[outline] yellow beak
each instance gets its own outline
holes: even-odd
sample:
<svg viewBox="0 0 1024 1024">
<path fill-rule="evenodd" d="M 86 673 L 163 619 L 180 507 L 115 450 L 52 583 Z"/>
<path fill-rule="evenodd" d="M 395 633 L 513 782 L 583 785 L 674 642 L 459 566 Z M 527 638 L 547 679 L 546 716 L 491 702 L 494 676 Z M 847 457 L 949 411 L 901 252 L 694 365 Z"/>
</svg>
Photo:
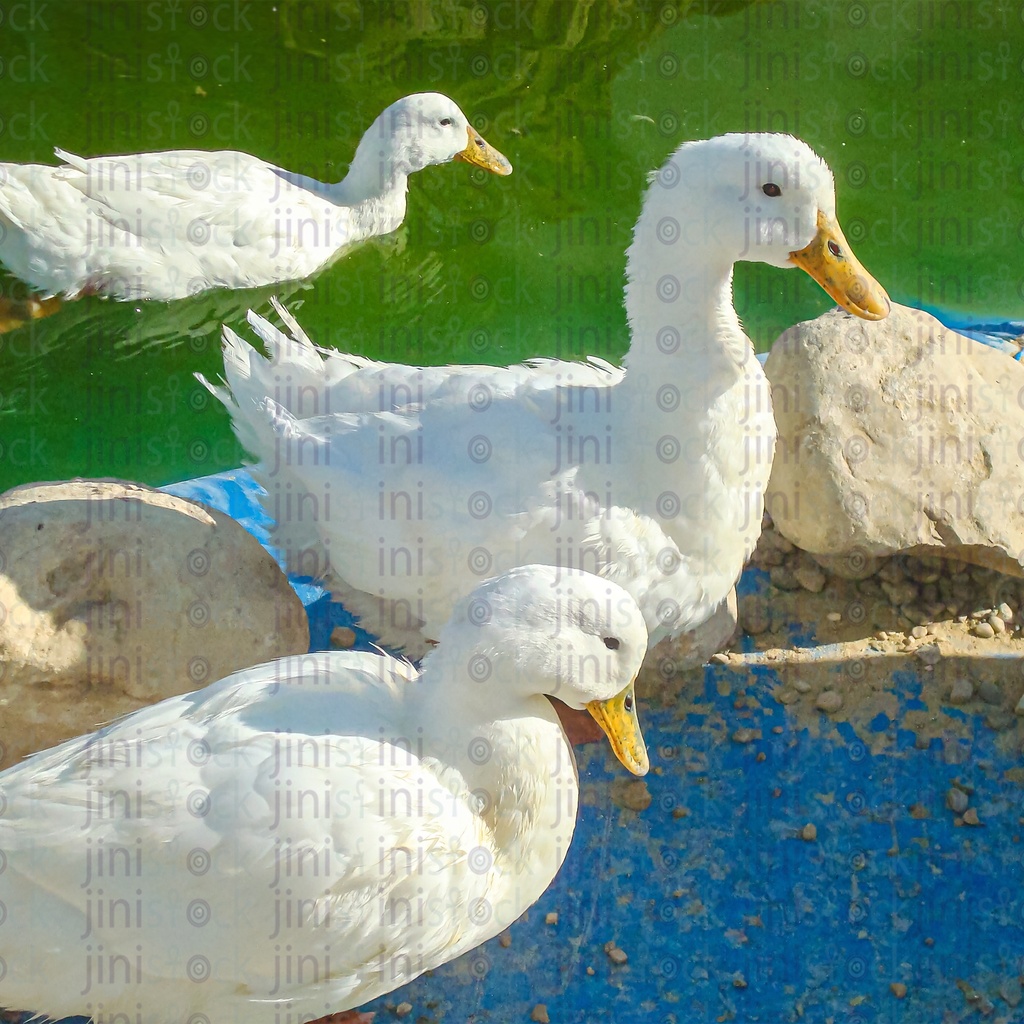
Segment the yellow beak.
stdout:
<svg viewBox="0 0 1024 1024">
<path fill-rule="evenodd" d="M 883 319 L 890 313 L 890 301 L 884 289 L 863 267 L 850 248 L 836 220 L 819 211 L 817 217 L 817 234 L 805 248 L 790 254 L 790 260 L 809 274 L 843 309 L 864 319 L 873 321 Z"/>
<path fill-rule="evenodd" d="M 624 766 L 635 775 L 642 776 L 649 771 L 649 760 L 635 708 L 634 684 L 632 680 L 619 695 L 604 701 L 591 701 L 585 706 L 605 733 L 616 756 Z"/>
<path fill-rule="evenodd" d="M 456 154 L 454 158 L 485 169 L 502 176 L 511 175 L 513 168 L 507 158 L 487 143 L 471 126 L 466 126 L 469 140 L 466 149 Z"/>
</svg>

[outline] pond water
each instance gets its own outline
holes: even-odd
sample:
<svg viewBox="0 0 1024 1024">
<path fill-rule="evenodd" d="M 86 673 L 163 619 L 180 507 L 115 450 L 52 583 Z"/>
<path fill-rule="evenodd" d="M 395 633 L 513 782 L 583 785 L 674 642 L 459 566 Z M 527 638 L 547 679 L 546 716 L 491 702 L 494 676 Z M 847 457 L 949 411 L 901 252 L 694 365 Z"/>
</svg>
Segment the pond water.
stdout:
<svg viewBox="0 0 1024 1024">
<path fill-rule="evenodd" d="M 362 131 L 386 104 L 409 91 L 448 92 L 516 169 L 503 180 L 458 164 L 430 169 L 412 178 L 408 218 L 401 231 L 346 252 L 312 281 L 246 292 L 210 292 L 182 302 L 121 304 L 89 298 L 0 336 L 0 489 L 35 480 L 114 475 L 160 485 L 238 465 L 244 459 L 222 410 L 193 379 L 193 371 L 218 375 L 220 323 L 243 330 L 246 307 L 268 313 L 270 295 L 280 294 L 317 342 L 387 359 L 428 363 L 471 361 L 504 363 L 537 354 L 620 358 L 628 342 L 621 299 L 625 253 L 647 175 L 683 140 L 738 130 L 786 130 L 807 140 L 836 170 L 839 216 L 861 260 L 899 302 L 1000 321 L 1024 315 L 1019 250 L 1024 227 L 1023 10 L 1018 0 L 834 0 L 679 0 L 593 3 L 589 0 L 261 3 L 240 0 L 64 3 L 21 0 L 2 4 L 0 135 L 4 160 L 51 162 L 54 145 L 88 156 L 170 148 L 243 149 L 285 167 L 330 180 L 341 179 Z M 762 267 L 739 267 L 736 306 L 762 351 L 786 325 L 820 314 L 831 302 L 807 276 Z M 5 276 L 4 294 L 22 296 L 20 283 Z"/>
</svg>

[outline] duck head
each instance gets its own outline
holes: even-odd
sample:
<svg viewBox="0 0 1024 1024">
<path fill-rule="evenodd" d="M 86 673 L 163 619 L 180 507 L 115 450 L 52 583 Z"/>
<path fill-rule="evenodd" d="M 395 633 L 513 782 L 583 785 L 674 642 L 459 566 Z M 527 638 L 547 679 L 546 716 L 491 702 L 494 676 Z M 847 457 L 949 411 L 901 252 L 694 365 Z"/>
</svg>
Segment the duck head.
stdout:
<svg viewBox="0 0 1024 1024">
<path fill-rule="evenodd" d="M 698 212 L 694 221 L 666 232 L 689 231 L 692 237 L 683 241 L 706 246 L 712 259 L 716 250 L 723 259 L 761 262 L 782 268 L 800 267 L 813 277 L 840 306 L 863 319 L 879 320 L 887 316 L 891 306 L 884 288 L 862 267 L 845 238 L 836 218 L 834 179 L 828 165 L 802 141 L 788 134 L 729 134 L 702 141 L 684 143 L 653 177 L 649 198 L 655 209 L 679 208 L 684 198 Z"/>
<path fill-rule="evenodd" d="M 588 573 L 530 564 L 485 581 L 457 605 L 449 624 L 441 631 L 438 648 L 427 656 L 430 660 L 457 650 L 464 664 L 450 666 L 452 673 L 479 683 L 480 697 L 497 716 L 506 700 L 517 704 L 542 695 L 555 697 L 574 710 L 587 710 L 603 729 L 619 762 L 636 775 L 645 775 L 650 764 L 636 713 L 634 683 L 647 649 L 648 634 L 642 614 L 633 598 L 617 584 Z M 475 694 L 465 693 L 463 699 L 472 700 Z"/>
<path fill-rule="evenodd" d="M 359 149 L 366 143 L 378 161 L 391 164 L 407 174 L 420 170 L 427 166 L 460 160 L 485 169 L 499 175 L 511 175 L 512 167 L 509 161 L 481 137 L 455 102 L 445 95 L 437 93 L 419 93 L 403 97 L 384 110 L 364 136 Z"/>
</svg>

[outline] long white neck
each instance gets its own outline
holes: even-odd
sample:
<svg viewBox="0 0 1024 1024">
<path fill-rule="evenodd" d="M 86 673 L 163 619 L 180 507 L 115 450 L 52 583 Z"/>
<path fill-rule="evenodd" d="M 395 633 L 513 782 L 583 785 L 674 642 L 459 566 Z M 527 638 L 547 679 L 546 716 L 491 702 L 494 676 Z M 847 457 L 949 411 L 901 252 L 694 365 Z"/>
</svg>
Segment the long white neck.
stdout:
<svg viewBox="0 0 1024 1024">
<path fill-rule="evenodd" d="M 411 167 L 395 153 L 392 139 L 383 137 L 376 122 L 364 135 L 360 141 L 346 177 L 339 183 L 332 187 L 337 197 L 348 205 L 354 206 L 380 200 L 385 197 L 392 199 L 400 196 L 403 203 L 408 189 L 408 178 Z"/>
<path fill-rule="evenodd" d="M 677 203 L 671 214 L 664 194 L 647 201 L 628 255 L 627 313 L 631 327 L 631 346 L 625 361 L 627 371 L 610 408 L 623 423 L 615 432 L 618 488 L 610 502 L 653 513 L 665 534 L 678 546 L 686 572 L 672 583 L 671 597 L 684 610 L 678 621 L 663 631 L 648 620 L 652 640 L 701 624 L 729 592 L 760 532 L 764 491 L 771 465 L 775 432 L 768 384 L 731 303 L 733 262 L 742 245 L 712 222 L 705 226 L 706 211 L 698 204 L 689 221 L 679 223 L 673 218 L 686 216 L 687 204 Z M 578 480 L 600 492 L 599 467 L 586 467 Z"/>
<path fill-rule="evenodd" d="M 350 241 L 392 231 L 400 226 L 405 216 L 410 168 L 407 161 L 393 155 L 387 142 L 372 128 L 361 140 L 346 177 L 338 183 L 326 183 L 305 175 L 278 168 L 275 172 L 289 184 L 325 198 L 330 202 L 349 209 L 347 236 Z"/>
<path fill-rule="evenodd" d="M 686 381 L 687 388 L 697 388 L 709 403 L 740 379 L 752 351 L 735 312 L 732 293 L 733 257 L 717 241 L 716 234 L 703 223 L 704 209 L 696 209 L 691 220 L 680 224 L 675 218 L 681 211 L 675 209 L 670 219 L 656 193 L 648 198 L 627 256 L 626 309 L 633 341 L 625 362 L 629 376 L 643 376 L 649 383 Z"/>
</svg>

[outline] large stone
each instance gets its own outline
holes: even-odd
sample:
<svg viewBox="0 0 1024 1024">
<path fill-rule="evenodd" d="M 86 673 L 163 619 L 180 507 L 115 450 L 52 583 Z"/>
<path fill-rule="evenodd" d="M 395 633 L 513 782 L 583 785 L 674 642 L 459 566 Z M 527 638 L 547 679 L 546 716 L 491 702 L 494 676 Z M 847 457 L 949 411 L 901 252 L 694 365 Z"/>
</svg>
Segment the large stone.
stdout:
<svg viewBox="0 0 1024 1024">
<path fill-rule="evenodd" d="M 308 625 L 303 606 L 276 564 L 258 542 L 228 516 L 186 500 L 134 484 L 116 481 L 77 480 L 20 487 L 0 497 L 0 766 L 165 697 L 193 690 L 240 668 L 309 649 Z"/>
<path fill-rule="evenodd" d="M 766 364 L 779 431 L 778 445 L 766 499 L 767 508 L 778 530 L 801 549 L 828 558 L 831 569 L 849 562 L 855 577 L 872 558 L 907 550 L 959 558 L 1019 576 L 1024 574 L 1024 368 L 1005 354 L 950 331 L 927 313 L 894 304 L 889 318 L 872 324 L 836 310 L 786 331 L 775 343 Z"/>
</svg>

